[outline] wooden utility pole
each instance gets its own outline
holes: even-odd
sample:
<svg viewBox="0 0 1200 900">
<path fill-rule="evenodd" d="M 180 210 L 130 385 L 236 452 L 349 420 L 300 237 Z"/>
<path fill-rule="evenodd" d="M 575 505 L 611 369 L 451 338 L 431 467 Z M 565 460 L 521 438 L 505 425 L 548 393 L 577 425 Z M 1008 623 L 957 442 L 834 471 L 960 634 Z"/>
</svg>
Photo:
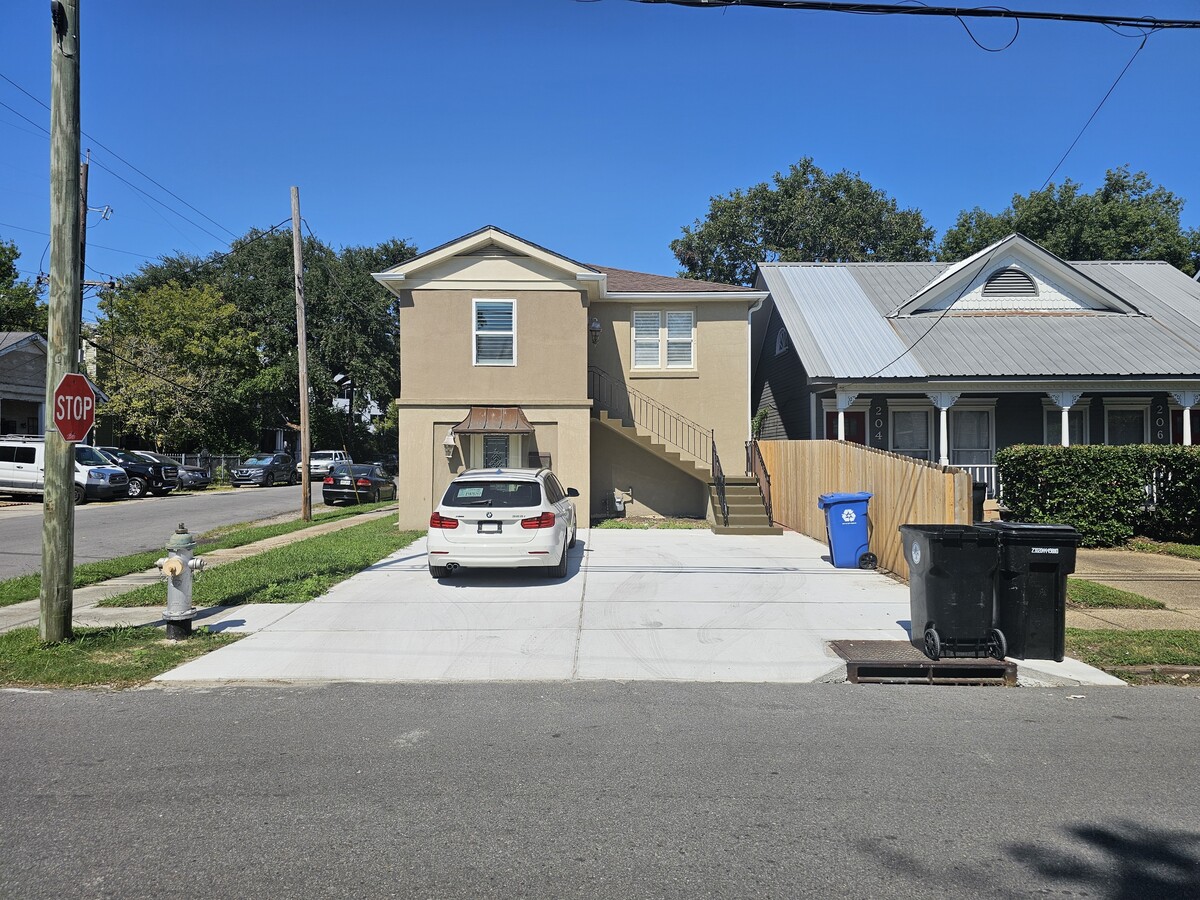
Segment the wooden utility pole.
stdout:
<svg viewBox="0 0 1200 900">
<path fill-rule="evenodd" d="M 305 307 L 304 302 L 302 244 L 298 186 L 292 186 L 291 193 L 294 269 L 294 279 L 296 299 L 297 337 L 299 382 L 300 424 L 300 450 L 302 497 L 302 520 L 312 521 L 310 477 L 309 469 L 310 457 L 310 434 Z"/>
<path fill-rule="evenodd" d="M 50 426 L 55 390 L 63 376 L 77 371 L 79 347 L 81 282 L 80 247 L 80 79 L 79 0 L 64 0 L 52 3 L 52 51 L 50 188 L 51 258 L 45 396 L 45 443 L 40 638 L 53 644 L 71 638 L 72 631 L 74 507 L 74 447 Z"/>
</svg>

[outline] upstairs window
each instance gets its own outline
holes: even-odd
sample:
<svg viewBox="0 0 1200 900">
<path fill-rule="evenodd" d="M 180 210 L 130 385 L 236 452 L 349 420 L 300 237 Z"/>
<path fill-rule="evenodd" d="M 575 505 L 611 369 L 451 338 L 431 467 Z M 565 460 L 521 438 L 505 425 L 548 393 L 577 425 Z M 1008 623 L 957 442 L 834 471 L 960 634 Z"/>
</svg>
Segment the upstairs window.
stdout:
<svg viewBox="0 0 1200 900">
<path fill-rule="evenodd" d="M 632 323 L 633 345 L 633 369 L 680 369 L 689 370 L 695 368 L 695 332 L 694 312 L 690 310 L 634 310 Z M 663 348 L 665 344 L 665 366 Z"/>
<path fill-rule="evenodd" d="M 515 332 L 515 300 L 489 300 L 475 299 L 473 313 L 474 366 L 512 366 L 516 364 Z"/>
<path fill-rule="evenodd" d="M 981 291 L 983 297 L 995 296 L 1012 297 L 1037 297 L 1039 293 L 1037 285 L 1029 275 L 1017 268 L 1010 266 L 993 273 L 987 280 Z"/>
</svg>

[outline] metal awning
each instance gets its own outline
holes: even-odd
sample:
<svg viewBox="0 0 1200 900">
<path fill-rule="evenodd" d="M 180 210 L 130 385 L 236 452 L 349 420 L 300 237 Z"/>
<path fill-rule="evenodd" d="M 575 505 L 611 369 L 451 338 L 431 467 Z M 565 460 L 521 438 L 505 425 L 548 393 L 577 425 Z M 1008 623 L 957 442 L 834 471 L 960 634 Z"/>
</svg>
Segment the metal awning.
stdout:
<svg viewBox="0 0 1200 900">
<path fill-rule="evenodd" d="M 503 434 L 529 434 L 535 431 L 520 407 L 482 407 L 471 407 L 467 416 L 450 430 L 457 434 Z"/>
</svg>

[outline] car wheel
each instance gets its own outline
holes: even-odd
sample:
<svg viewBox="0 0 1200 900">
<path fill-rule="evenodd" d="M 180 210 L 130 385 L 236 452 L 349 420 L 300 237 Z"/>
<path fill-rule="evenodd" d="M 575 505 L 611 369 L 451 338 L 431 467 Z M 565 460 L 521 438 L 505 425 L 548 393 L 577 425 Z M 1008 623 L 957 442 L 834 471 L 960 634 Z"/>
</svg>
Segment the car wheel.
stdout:
<svg viewBox="0 0 1200 900">
<path fill-rule="evenodd" d="M 328 497 L 324 497 L 323 500 L 324 505 L 329 506 L 335 506 L 335 500 Z"/>
<path fill-rule="evenodd" d="M 147 489 L 147 483 L 145 479 L 135 476 L 129 478 L 128 487 L 128 497 L 135 499 L 145 496 Z"/>
<path fill-rule="evenodd" d="M 566 545 L 564 544 L 559 561 L 556 565 L 546 567 L 544 571 L 545 577 L 554 579 L 567 577 L 567 560 Z"/>
<path fill-rule="evenodd" d="M 576 546 L 577 536 L 577 526 L 573 523 L 571 535 L 570 539 L 567 545 L 568 548 L 573 548 Z"/>
<path fill-rule="evenodd" d="M 380 502 L 380 492 L 378 488 L 375 488 L 371 493 L 369 502 L 374 503 Z"/>
<path fill-rule="evenodd" d="M 446 566 L 437 566 L 430 564 L 429 567 L 429 571 L 432 578 L 437 579 L 448 577 L 449 571 Z"/>
<path fill-rule="evenodd" d="M 87 502 L 86 490 L 83 486 L 76 484 L 73 487 L 73 497 L 75 505 L 81 505 Z"/>
<path fill-rule="evenodd" d="M 292 486 L 296 485 L 299 479 L 299 475 L 293 470 L 290 474 L 288 485 Z"/>
<path fill-rule="evenodd" d="M 267 473 L 264 479 L 264 487 L 269 488 L 273 486 L 275 482 L 273 473 Z"/>
</svg>

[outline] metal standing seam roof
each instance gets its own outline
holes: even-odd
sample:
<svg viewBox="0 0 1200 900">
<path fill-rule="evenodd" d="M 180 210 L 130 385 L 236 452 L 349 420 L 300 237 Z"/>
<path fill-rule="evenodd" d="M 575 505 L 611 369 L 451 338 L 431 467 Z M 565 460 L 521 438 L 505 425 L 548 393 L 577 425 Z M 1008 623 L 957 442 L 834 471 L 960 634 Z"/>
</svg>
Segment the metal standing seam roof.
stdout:
<svg viewBox="0 0 1200 900">
<path fill-rule="evenodd" d="M 504 407 L 481 406 L 471 407 L 466 417 L 451 429 L 456 434 L 475 434 L 486 433 L 491 434 L 512 433 L 527 434 L 535 430 L 520 407 Z"/>
<path fill-rule="evenodd" d="M 1146 315 L 1094 314 L 925 314 L 887 319 L 887 315 L 947 268 L 944 263 L 769 264 L 760 269 L 794 343 L 812 378 L 1112 376 L 1195 376 L 1200 374 L 1200 286 L 1166 263 L 1091 262 L 1070 264 L 1140 309 Z M 907 349 L 907 353 L 885 371 L 875 374 L 879 368 Z M 847 287 L 845 278 L 852 280 L 857 290 Z"/>
</svg>

